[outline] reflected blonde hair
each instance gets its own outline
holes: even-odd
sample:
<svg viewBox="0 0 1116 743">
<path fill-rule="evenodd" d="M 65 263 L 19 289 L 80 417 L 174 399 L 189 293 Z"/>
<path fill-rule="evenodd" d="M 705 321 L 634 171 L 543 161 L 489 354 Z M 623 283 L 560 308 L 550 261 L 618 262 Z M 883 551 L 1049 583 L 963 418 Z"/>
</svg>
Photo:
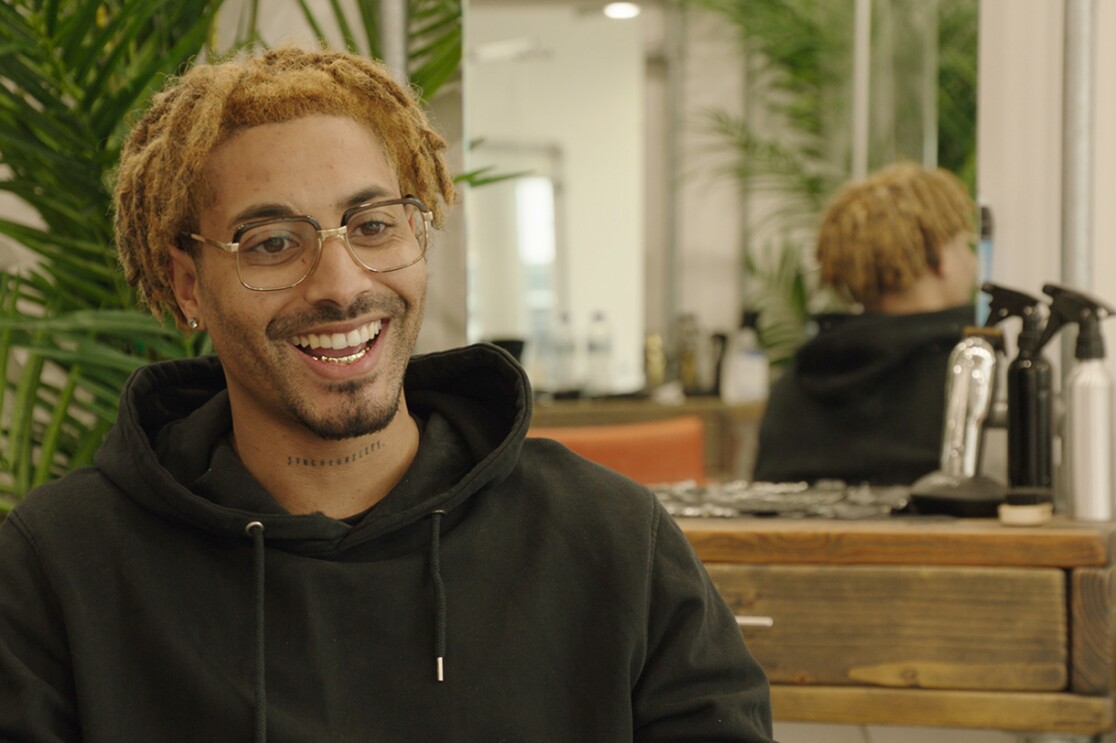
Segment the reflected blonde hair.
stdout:
<svg viewBox="0 0 1116 743">
<path fill-rule="evenodd" d="M 900 163 L 883 169 L 862 180 L 848 184 L 838 191 L 827 207 L 819 230 L 816 255 L 821 268 L 821 281 L 846 298 L 868 307 L 875 305 L 883 294 L 905 290 L 919 277 L 938 266 L 942 248 L 959 235 L 974 232 L 975 206 L 961 181 L 953 174 L 941 168 L 930 170 L 912 163 Z"/>
<path fill-rule="evenodd" d="M 347 52 L 323 50 L 313 51 L 287 47 L 252 57 L 196 66 L 180 77 L 172 78 L 135 125 L 123 147 L 114 190 L 116 244 L 127 281 L 136 287 L 139 299 L 157 315 L 169 309 L 180 328 L 186 325 L 170 285 L 170 246 L 178 243 L 180 233 L 196 230 L 200 211 L 212 197 L 212 185 L 205 182 L 204 171 L 211 152 L 239 131 L 263 124 L 279 123 L 313 115 L 341 115 L 368 126 L 377 137 L 397 175 L 402 193 L 417 197 L 431 209 L 435 227 L 444 225 L 445 206 L 456 202 L 455 188 L 444 157 L 447 142 L 431 127 L 412 90 L 396 82 L 387 66 Z"/>
</svg>

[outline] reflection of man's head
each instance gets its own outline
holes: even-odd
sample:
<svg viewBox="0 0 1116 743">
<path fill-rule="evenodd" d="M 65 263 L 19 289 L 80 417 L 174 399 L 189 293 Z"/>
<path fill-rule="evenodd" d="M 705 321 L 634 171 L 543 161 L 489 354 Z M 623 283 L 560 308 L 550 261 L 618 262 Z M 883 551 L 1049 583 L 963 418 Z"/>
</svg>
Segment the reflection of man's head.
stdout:
<svg viewBox="0 0 1116 743">
<path fill-rule="evenodd" d="M 863 180 L 848 184 L 837 193 L 824 213 L 819 231 L 817 249 L 822 281 L 847 299 L 869 309 L 877 306 L 883 296 L 906 291 L 929 272 L 937 275 L 939 289 L 947 303 L 962 304 L 970 297 L 976 280 L 976 261 L 970 245 L 973 238 L 975 206 L 960 179 L 944 169 L 929 170 L 909 162 L 882 169 Z"/>
<path fill-rule="evenodd" d="M 445 141 L 431 128 L 412 91 L 398 84 L 386 66 L 349 53 L 288 48 L 268 51 L 259 57 L 195 67 L 169 84 L 135 126 L 122 151 L 116 186 L 116 239 L 128 281 L 137 287 L 140 298 L 156 312 L 172 311 L 181 327 L 184 321 L 169 283 L 169 249 L 178 235 L 196 231 L 199 209 L 212 194 L 204 180 L 204 168 L 212 151 L 238 131 L 264 124 L 284 122 L 316 114 L 344 116 L 368 126 L 376 135 L 398 177 L 401 192 L 418 198 L 432 210 L 434 226 L 441 226 L 444 216 L 443 204 L 455 201 L 453 184 L 444 159 Z"/>
</svg>

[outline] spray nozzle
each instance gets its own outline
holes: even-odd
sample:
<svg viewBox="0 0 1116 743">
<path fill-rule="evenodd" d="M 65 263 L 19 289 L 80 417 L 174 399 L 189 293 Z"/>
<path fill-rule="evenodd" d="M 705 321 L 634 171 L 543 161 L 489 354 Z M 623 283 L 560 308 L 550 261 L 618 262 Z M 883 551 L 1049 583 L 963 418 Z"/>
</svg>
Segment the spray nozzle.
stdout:
<svg viewBox="0 0 1116 743">
<path fill-rule="evenodd" d="M 1099 321 L 1116 313 L 1112 307 L 1102 301 L 1082 292 L 1050 283 L 1043 285 L 1043 292 L 1052 298 L 1049 317 L 1039 345 L 1040 349 L 1065 323 L 1076 322 L 1079 326 L 1075 352 L 1075 359 L 1095 359 L 1104 357 L 1104 343 L 1099 327 Z"/>
<path fill-rule="evenodd" d="M 989 315 L 984 327 L 992 326 L 1012 316 L 1023 318 L 1023 326 L 1018 339 L 1019 354 L 1025 357 L 1039 353 L 1045 342 L 1042 336 L 1040 310 L 1041 300 L 1029 294 L 985 281 L 980 290 L 990 295 Z"/>
</svg>

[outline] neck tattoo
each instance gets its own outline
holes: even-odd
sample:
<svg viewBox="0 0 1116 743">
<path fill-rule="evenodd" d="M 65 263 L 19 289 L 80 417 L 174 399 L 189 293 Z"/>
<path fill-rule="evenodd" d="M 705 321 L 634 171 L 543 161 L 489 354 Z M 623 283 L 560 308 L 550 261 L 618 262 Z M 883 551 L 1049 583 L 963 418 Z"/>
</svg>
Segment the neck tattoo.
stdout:
<svg viewBox="0 0 1116 743">
<path fill-rule="evenodd" d="M 383 448 L 384 444 L 381 440 L 377 440 L 350 454 L 331 458 L 319 458 L 288 455 L 287 464 L 293 466 L 316 467 L 333 467 L 351 464 Z"/>
</svg>

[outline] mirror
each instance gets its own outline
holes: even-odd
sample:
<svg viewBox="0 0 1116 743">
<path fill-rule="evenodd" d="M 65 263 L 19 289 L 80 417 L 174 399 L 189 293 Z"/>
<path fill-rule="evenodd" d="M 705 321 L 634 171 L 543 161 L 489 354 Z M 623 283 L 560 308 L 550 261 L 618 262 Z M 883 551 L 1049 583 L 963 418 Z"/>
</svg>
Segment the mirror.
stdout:
<svg viewBox="0 0 1116 743">
<path fill-rule="evenodd" d="M 565 317 L 583 349 L 591 318 L 600 312 L 610 329 L 612 344 L 608 391 L 637 389 L 643 383 L 639 340 L 643 333 L 644 249 L 643 201 L 644 41 L 640 19 L 620 22 L 606 18 L 598 8 L 583 9 L 573 3 L 472 0 L 466 12 L 465 89 L 465 130 L 468 170 L 486 169 L 505 180 L 469 190 L 465 197 L 469 252 L 469 340 L 525 339 L 523 361 L 537 389 L 567 386 L 557 379 L 556 331 Z M 588 370 L 587 358 L 578 352 L 574 372 L 583 379 Z"/>
<path fill-rule="evenodd" d="M 537 389 L 553 389 L 563 366 L 555 360 L 562 317 L 568 318 L 579 354 L 576 373 L 584 382 L 590 370 L 586 354 L 591 317 L 602 312 L 612 334 L 608 392 L 624 393 L 642 389 L 644 337 L 659 333 L 671 348 L 683 313 L 693 316 L 703 334 L 732 332 L 765 291 L 785 291 L 786 272 L 765 251 L 789 246 L 797 254 L 793 269 L 811 278 L 811 221 L 835 187 L 853 175 L 901 158 L 948 167 L 973 184 L 977 0 L 851 0 L 817 5 L 826 19 L 782 35 L 820 53 L 788 55 L 805 76 L 781 87 L 766 80 L 762 53 L 780 50 L 742 31 L 744 14 L 762 14 L 775 27 L 798 3 L 793 0 L 748 0 L 717 14 L 677 0 L 644 1 L 639 17 L 613 21 L 601 12 L 604 3 L 585 0 L 469 0 L 465 21 L 464 116 L 467 166 L 504 179 L 467 192 L 469 340 L 525 339 L 524 362 Z M 790 149 L 807 158 L 804 177 L 740 174 L 770 154 L 777 143 L 774 161 Z M 770 217 L 796 198 L 807 202 L 794 233 Z M 809 306 L 793 307 L 797 333 L 781 333 L 791 351 L 801 339 Z M 871 15 L 870 33 L 858 38 L 857 12 Z M 953 84 L 951 65 L 968 65 L 962 85 Z M 761 134 L 760 141 L 737 137 L 739 124 Z M 729 125 L 718 128 L 711 111 L 726 113 Z"/>
</svg>

